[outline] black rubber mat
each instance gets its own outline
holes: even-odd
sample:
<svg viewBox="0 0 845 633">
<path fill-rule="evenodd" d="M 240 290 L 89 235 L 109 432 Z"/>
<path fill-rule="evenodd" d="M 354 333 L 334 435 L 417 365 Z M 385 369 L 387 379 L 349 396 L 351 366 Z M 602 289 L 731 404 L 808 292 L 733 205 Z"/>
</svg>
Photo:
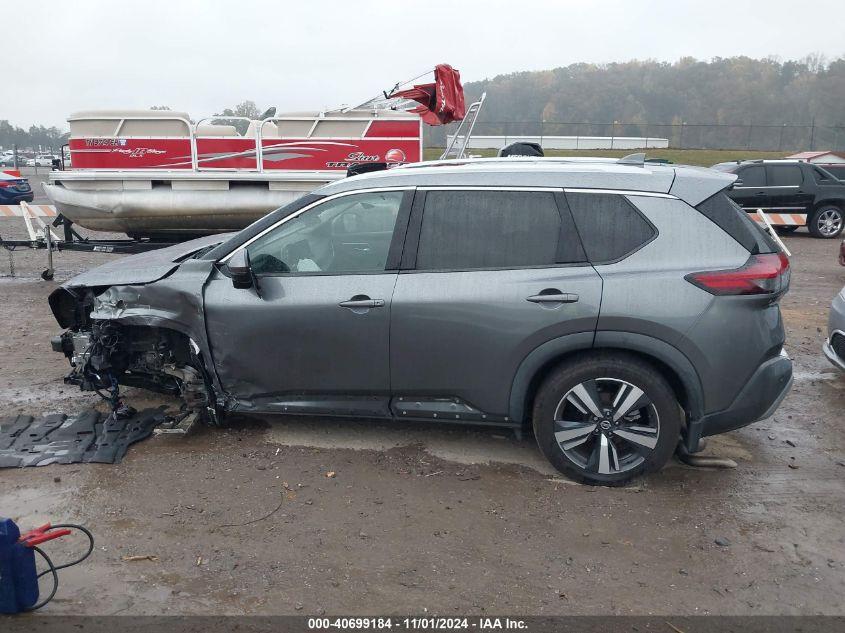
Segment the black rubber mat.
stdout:
<svg viewBox="0 0 845 633">
<path fill-rule="evenodd" d="M 166 417 L 162 409 L 147 409 L 126 418 L 115 418 L 90 409 L 75 415 L 54 414 L 36 418 L 32 416 L 22 415 L 0 419 L 0 468 L 9 467 L 41 466 L 54 463 L 67 464 L 84 462 L 115 463 L 121 461 L 131 444 L 149 437 L 156 426 L 166 421 Z"/>
</svg>

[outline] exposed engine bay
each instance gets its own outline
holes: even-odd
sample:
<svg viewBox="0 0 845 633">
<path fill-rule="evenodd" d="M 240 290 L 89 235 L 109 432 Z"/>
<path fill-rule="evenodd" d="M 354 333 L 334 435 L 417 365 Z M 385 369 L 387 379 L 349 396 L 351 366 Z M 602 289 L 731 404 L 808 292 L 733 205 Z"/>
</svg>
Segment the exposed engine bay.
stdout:
<svg viewBox="0 0 845 633">
<path fill-rule="evenodd" d="M 128 324 L 113 320 L 91 318 L 98 308 L 115 307 L 109 300 L 110 289 L 75 288 L 71 291 L 62 289 L 49 298 L 59 324 L 70 328 L 51 340 L 53 350 L 62 353 L 69 361 L 72 370 L 64 379 L 65 383 L 79 386 L 81 390 L 95 392 L 110 404 L 115 415 L 132 415 L 135 411 L 123 403 L 120 393 L 120 386 L 136 387 L 180 398 L 181 410 L 174 423 L 193 416 L 213 425 L 218 420 L 212 396 L 213 390 L 207 377 L 197 344 L 185 334 L 164 327 Z"/>
</svg>

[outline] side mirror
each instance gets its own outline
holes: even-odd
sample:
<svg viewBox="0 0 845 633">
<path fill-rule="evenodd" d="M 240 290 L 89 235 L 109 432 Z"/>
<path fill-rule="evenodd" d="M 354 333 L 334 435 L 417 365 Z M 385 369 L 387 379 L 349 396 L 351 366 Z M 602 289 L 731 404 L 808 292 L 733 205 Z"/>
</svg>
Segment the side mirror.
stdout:
<svg viewBox="0 0 845 633">
<path fill-rule="evenodd" d="M 743 181 L 740 179 L 738 179 L 733 182 L 732 187 L 742 187 L 743 185 Z"/>
<path fill-rule="evenodd" d="M 233 287 L 237 289 L 247 289 L 253 287 L 254 283 L 254 279 L 249 260 L 249 255 L 246 249 L 242 248 L 234 253 L 227 263 L 228 270 L 231 276 Z"/>
</svg>

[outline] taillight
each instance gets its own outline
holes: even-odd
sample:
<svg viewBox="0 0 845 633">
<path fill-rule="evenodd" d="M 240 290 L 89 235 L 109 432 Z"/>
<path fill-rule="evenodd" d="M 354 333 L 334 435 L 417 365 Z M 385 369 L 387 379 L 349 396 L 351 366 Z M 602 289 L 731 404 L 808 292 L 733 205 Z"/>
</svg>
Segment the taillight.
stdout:
<svg viewBox="0 0 845 633">
<path fill-rule="evenodd" d="M 689 274 L 685 276 L 688 281 L 714 295 L 771 295 L 785 292 L 789 283 L 789 260 L 783 252 L 766 254 L 752 255 L 742 267 L 735 269 L 698 272 Z"/>
<path fill-rule="evenodd" d="M 16 187 L 20 185 L 23 181 L 13 180 L 0 180 L 0 188 Z"/>
</svg>

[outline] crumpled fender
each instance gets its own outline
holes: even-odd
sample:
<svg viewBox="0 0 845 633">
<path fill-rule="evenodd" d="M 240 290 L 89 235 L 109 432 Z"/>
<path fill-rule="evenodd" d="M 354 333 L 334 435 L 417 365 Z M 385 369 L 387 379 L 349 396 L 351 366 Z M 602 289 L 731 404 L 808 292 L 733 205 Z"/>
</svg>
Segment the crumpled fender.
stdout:
<svg viewBox="0 0 845 633">
<path fill-rule="evenodd" d="M 217 376 L 207 338 L 204 314 L 203 297 L 204 286 L 214 267 L 214 262 L 207 260 L 188 260 L 172 275 L 153 283 L 138 285 L 119 285 L 108 287 L 95 298 L 91 318 L 95 320 L 107 320 L 128 325 L 167 328 L 183 334 L 193 341 L 199 349 L 199 354 L 213 383 L 215 391 L 220 394 L 224 393 Z"/>
</svg>

